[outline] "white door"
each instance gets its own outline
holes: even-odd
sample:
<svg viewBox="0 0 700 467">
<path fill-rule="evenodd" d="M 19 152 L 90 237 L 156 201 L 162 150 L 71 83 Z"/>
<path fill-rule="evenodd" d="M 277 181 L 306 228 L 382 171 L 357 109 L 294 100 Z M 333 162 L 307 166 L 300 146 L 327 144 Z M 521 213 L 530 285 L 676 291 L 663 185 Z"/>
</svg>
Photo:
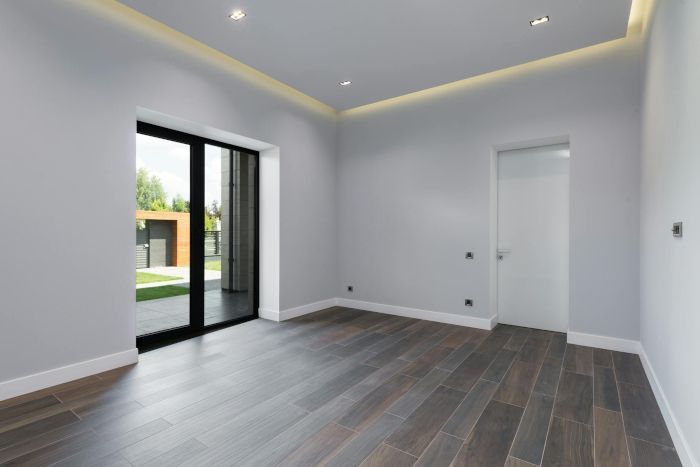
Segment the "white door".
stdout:
<svg viewBox="0 0 700 467">
<path fill-rule="evenodd" d="M 498 158 L 498 314 L 501 323 L 562 332 L 568 329 L 569 291 L 569 145 L 558 145 L 534 148 L 500 152 Z"/>
</svg>

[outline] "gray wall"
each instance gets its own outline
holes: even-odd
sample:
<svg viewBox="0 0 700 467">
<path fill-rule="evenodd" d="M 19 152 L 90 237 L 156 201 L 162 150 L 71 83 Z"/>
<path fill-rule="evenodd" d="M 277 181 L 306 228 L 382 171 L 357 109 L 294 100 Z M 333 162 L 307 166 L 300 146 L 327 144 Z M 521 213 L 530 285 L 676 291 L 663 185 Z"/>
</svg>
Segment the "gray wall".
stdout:
<svg viewBox="0 0 700 467">
<path fill-rule="evenodd" d="M 32 226 L 40 217 L 42 229 L 27 229 L 22 240 L 38 247 L 28 252 L 17 250 L 17 229 L 0 228 L 2 267 L 0 274 L 0 382 L 133 348 L 135 335 L 134 302 L 135 131 L 137 106 L 150 109 L 280 146 L 281 209 L 280 230 L 280 306 L 284 309 L 335 296 L 336 251 L 334 174 L 336 114 L 258 78 L 252 77 L 193 46 L 110 10 L 111 2 L 26 0 L 0 3 L 1 122 L 4 152 L 0 158 L 0 207 L 4 226 Z M 101 226 L 100 235 L 83 236 L 84 222 Z M 73 245 L 78 237 L 86 254 L 75 262 Z"/>
<path fill-rule="evenodd" d="M 366 301 L 485 318 L 492 317 L 495 296 L 490 286 L 494 278 L 492 211 L 493 193 L 491 156 L 494 145 L 566 135 L 571 143 L 570 331 L 633 339 L 639 338 L 639 111 L 641 51 L 640 40 L 626 39 L 537 64 L 410 97 L 340 114 L 338 183 L 339 187 L 339 296 Z M 475 299 L 474 309 L 464 308 L 465 297 Z M 464 261 L 465 251 L 475 251 L 475 261 Z M 346 292 L 345 285 L 355 285 L 354 293 Z"/>
<path fill-rule="evenodd" d="M 697 402 L 700 374 L 698 370 L 700 319 L 698 293 L 700 274 L 700 146 L 698 139 L 700 120 L 700 6 L 699 1 L 661 0 L 650 26 L 644 98 L 641 228 L 641 341 L 671 409 L 697 466 L 700 461 L 700 407 Z M 683 239 L 673 238 L 670 231 L 672 222 L 684 222 Z"/>
</svg>

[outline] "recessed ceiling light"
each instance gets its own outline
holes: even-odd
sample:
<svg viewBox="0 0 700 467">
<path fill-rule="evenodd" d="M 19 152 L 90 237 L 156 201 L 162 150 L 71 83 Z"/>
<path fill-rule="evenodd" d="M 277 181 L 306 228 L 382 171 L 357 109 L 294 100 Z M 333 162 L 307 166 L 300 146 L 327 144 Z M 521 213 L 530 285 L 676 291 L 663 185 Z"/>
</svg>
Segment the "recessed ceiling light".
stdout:
<svg viewBox="0 0 700 467">
<path fill-rule="evenodd" d="M 238 21 L 245 17 L 246 15 L 246 13 L 241 10 L 235 10 L 228 16 L 232 19 L 236 21 Z"/>
<path fill-rule="evenodd" d="M 349 86 L 352 82 L 349 80 L 345 80 L 338 83 L 341 86 Z"/>
<path fill-rule="evenodd" d="M 530 21 L 530 25 L 533 26 L 549 22 L 549 16 L 543 16 L 545 17 L 538 18 Z"/>
</svg>

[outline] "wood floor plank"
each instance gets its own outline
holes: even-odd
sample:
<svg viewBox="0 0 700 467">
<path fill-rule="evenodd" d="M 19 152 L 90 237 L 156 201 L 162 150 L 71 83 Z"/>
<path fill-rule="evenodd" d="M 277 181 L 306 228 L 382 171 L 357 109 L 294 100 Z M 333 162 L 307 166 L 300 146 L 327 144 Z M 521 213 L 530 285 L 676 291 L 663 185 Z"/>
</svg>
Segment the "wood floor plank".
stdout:
<svg viewBox="0 0 700 467">
<path fill-rule="evenodd" d="M 491 364 L 482 376 L 482 378 L 488 380 L 496 382 L 501 382 L 501 381 L 510 367 L 517 354 L 517 351 L 511 350 L 505 348 L 500 350 Z"/>
<path fill-rule="evenodd" d="M 473 335 L 473 330 L 470 328 L 458 327 L 452 330 L 440 343 L 440 346 L 449 348 L 453 350 L 458 348 L 470 340 Z"/>
<path fill-rule="evenodd" d="M 304 411 L 290 404 L 289 404 L 278 409 L 256 417 L 251 420 L 243 420 L 227 427 L 219 427 L 228 431 L 224 436 L 207 439 L 206 433 L 195 438 L 210 448 L 189 459 L 185 464 L 194 466 L 211 465 L 237 465 L 244 459 L 262 447 L 268 439 L 273 438 L 295 424 L 305 416 Z M 155 457 L 151 452 L 143 452 L 135 459 L 128 456 L 125 451 L 121 451 L 123 455 L 134 464 L 140 464 Z M 165 447 L 159 443 L 151 443 L 151 450 L 156 450 L 160 456 L 174 445 L 166 443 Z M 177 444 L 183 443 L 183 439 L 179 439 Z"/>
<path fill-rule="evenodd" d="M 65 411 L 37 421 L 0 433 L 0 449 L 4 449 L 13 445 L 51 431 L 79 421 L 78 417 L 70 411 Z"/>
<path fill-rule="evenodd" d="M 385 467 L 389 466 L 396 467 L 410 467 L 415 463 L 417 459 L 410 455 L 385 444 L 382 444 L 373 451 L 361 465 L 361 467 Z"/>
<path fill-rule="evenodd" d="M 495 358 L 496 354 L 503 348 L 506 343 L 510 340 L 511 336 L 510 334 L 506 334 L 490 333 L 481 343 L 481 344 L 476 347 L 474 351 L 482 354 L 487 355 L 492 358 Z"/>
<path fill-rule="evenodd" d="M 362 398 L 385 382 L 408 365 L 409 363 L 403 360 L 397 359 L 373 373 L 358 384 L 357 384 L 343 393 L 344 396 L 352 400 L 357 401 Z"/>
<path fill-rule="evenodd" d="M 557 390 L 563 363 L 563 358 L 551 357 L 546 357 L 539 372 L 533 391 L 539 393 L 550 396 L 555 396 Z"/>
<path fill-rule="evenodd" d="M 504 378 L 493 397 L 496 400 L 521 407 L 525 407 L 532 391 L 538 372 L 537 365 L 523 361 L 515 361 Z"/>
<path fill-rule="evenodd" d="M 395 343 L 365 362 L 372 366 L 381 367 L 400 357 L 410 352 L 417 347 L 423 349 L 420 353 L 429 349 L 423 348 L 427 339 L 438 332 L 443 328 L 431 325 L 421 328 Z M 415 358 L 409 357 L 410 361 Z"/>
<path fill-rule="evenodd" d="M 634 354 L 619 352 L 612 352 L 613 362 L 617 380 L 618 382 L 631 384 L 643 387 L 648 387 L 648 383 L 645 372 L 638 355 Z"/>
<path fill-rule="evenodd" d="M 278 465 L 287 467 L 321 465 L 328 458 L 341 448 L 344 443 L 356 434 L 351 430 L 331 422 L 324 427 L 317 433 L 307 440 L 295 451 Z"/>
<path fill-rule="evenodd" d="M 563 371 L 556 397 L 554 409 L 554 416 L 590 425 L 592 424 L 593 393 L 592 382 L 592 377 L 576 373 L 572 373 Z"/>
<path fill-rule="evenodd" d="M 163 431 L 169 428 L 171 424 L 162 419 L 159 419 L 148 423 L 125 434 L 120 436 L 107 438 L 102 437 L 100 442 L 91 445 L 79 450 L 78 451 L 53 465 L 66 467 L 78 465 L 88 465 L 99 464 L 101 460 L 131 445 Z"/>
<path fill-rule="evenodd" d="M 452 350 L 446 347 L 436 346 L 431 349 L 410 364 L 402 370 L 402 373 L 413 377 L 420 378 L 424 377 L 427 374 L 436 366 L 451 354 Z"/>
<path fill-rule="evenodd" d="M 437 365 L 437 368 L 443 369 L 449 371 L 453 371 L 473 352 L 476 347 L 476 344 L 472 342 L 466 342 L 456 349 L 444 360 Z"/>
<path fill-rule="evenodd" d="M 546 357 L 557 359 L 563 359 L 565 354 L 567 343 L 567 338 L 566 334 L 560 333 L 554 333 L 551 338 Z"/>
<path fill-rule="evenodd" d="M 630 459 L 626 444 L 625 434 L 622 417 L 621 413 L 608 410 L 596 407 L 594 410 L 594 430 L 595 462 L 597 467 L 630 467 Z"/>
<path fill-rule="evenodd" d="M 473 352 L 459 365 L 443 383 L 444 385 L 464 392 L 468 392 L 489 366 L 495 356 L 489 356 L 481 353 Z"/>
<path fill-rule="evenodd" d="M 593 361 L 595 366 L 600 366 L 607 367 L 611 368 L 613 366 L 612 361 L 612 355 L 611 351 L 603 349 L 595 348 L 593 350 Z"/>
<path fill-rule="evenodd" d="M 410 361 L 414 361 L 439 344 L 449 333 L 449 328 L 440 328 L 437 332 L 427 337 L 423 338 L 415 345 L 401 356 L 401 358 Z"/>
<path fill-rule="evenodd" d="M 146 463 L 143 467 L 168 467 L 183 464 L 203 452 L 208 448 L 205 445 L 195 439 L 191 439 L 187 441 Z"/>
<path fill-rule="evenodd" d="M 674 446 L 668 430 L 663 420 L 663 417 L 657 403 L 650 390 L 643 387 L 625 383 L 618 383 L 622 412 L 627 435 L 638 439 L 668 446 Z"/>
<path fill-rule="evenodd" d="M 547 353 L 550 343 L 550 336 L 548 333 L 545 338 L 535 332 L 531 332 L 524 345 L 517 355 L 518 360 L 533 364 L 539 367 L 542 363 Z"/>
<path fill-rule="evenodd" d="M 99 437 L 95 432 L 87 431 L 31 452 L 2 464 L 6 466 L 48 465 L 69 456 L 78 451 L 99 442 Z"/>
<path fill-rule="evenodd" d="M 384 443 L 388 444 L 416 457 L 420 456 L 427 446 L 467 394 L 444 386 L 439 386 L 402 424 Z"/>
<path fill-rule="evenodd" d="M 416 339 L 405 338 L 398 341 L 369 359 L 365 361 L 366 364 L 380 368 L 390 363 L 404 354 L 409 351 L 412 347 L 416 345 L 417 341 Z"/>
<path fill-rule="evenodd" d="M 648 442 L 634 438 L 629 437 L 628 440 L 632 465 L 635 467 L 681 467 L 682 464 L 675 449 L 670 447 Z"/>
<path fill-rule="evenodd" d="M 342 326 L 337 329 L 333 329 L 320 336 L 316 337 L 312 342 L 307 345 L 307 347 L 313 350 L 317 350 L 346 339 L 350 337 L 353 337 L 363 332 L 363 328 L 352 326 Z"/>
<path fill-rule="evenodd" d="M 327 462 L 326 467 L 353 467 L 358 465 L 388 437 L 403 422 L 402 418 L 386 413 L 385 413 L 354 438 L 334 457 Z M 251 467 L 264 464 L 251 464 Z"/>
<path fill-rule="evenodd" d="M 461 439 L 466 439 L 471 432 L 477 421 L 490 401 L 499 384 L 485 380 L 480 380 L 475 385 L 448 420 L 442 430 L 446 433 Z"/>
<path fill-rule="evenodd" d="M 31 437 L 24 440 L 7 448 L 0 450 L 0 465 L 7 461 L 24 455 L 60 441 L 88 431 L 92 431 L 89 426 L 85 426 L 79 423 L 74 423 L 51 431 L 36 437 Z"/>
<path fill-rule="evenodd" d="M 349 410 L 347 414 L 339 418 L 337 422 L 341 425 L 356 431 L 360 431 L 381 415 L 389 406 L 407 392 L 414 386 L 417 380 L 402 374 L 396 374 L 380 386 L 375 389 L 353 405 Z"/>
<path fill-rule="evenodd" d="M 520 351 L 523 347 L 528 338 L 531 331 L 527 328 L 517 328 L 514 332 L 509 340 L 505 345 L 504 348 L 508 350 L 516 351 L 516 352 Z"/>
<path fill-rule="evenodd" d="M 46 395 L 46 396 L 21 402 L 15 405 L 8 406 L 0 409 L 0 428 L 20 418 L 29 416 L 36 411 L 50 407 L 61 405 L 61 403 L 54 395 Z"/>
<path fill-rule="evenodd" d="M 593 444 L 593 432 L 590 426 L 572 421 L 554 417 L 551 424 L 544 455 L 542 463 L 542 467 L 559 467 L 563 466 L 580 467 L 594 467 Z"/>
<path fill-rule="evenodd" d="M 410 390 L 393 404 L 387 411 L 387 412 L 403 418 L 407 418 L 449 375 L 449 372 L 435 368 L 423 378 L 418 381 Z"/>
<path fill-rule="evenodd" d="M 614 372 L 612 368 L 599 366 L 595 366 L 594 371 L 594 406 L 614 411 L 620 411 L 620 404 L 618 394 L 618 390 Z"/>
<path fill-rule="evenodd" d="M 434 439 L 415 464 L 416 467 L 445 467 L 449 466 L 463 444 L 463 440 L 441 432 Z"/>
<path fill-rule="evenodd" d="M 482 466 L 500 466 L 506 462 L 509 450 L 519 424 L 523 412 L 522 408 L 496 401 L 491 401 L 486 408 L 471 433 L 458 453 L 452 465 L 457 466 L 477 465 Z"/>
<path fill-rule="evenodd" d="M 298 422 L 268 441 L 260 448 L 240 462 L 239 466 L 257 467 L 263 465 L 276 465 L 287 457 L 307 440 L 318 432 L 332 420 L 346 413 L 354 402 L 342 396 L 328 403 L 314 412 L 303 418 Z"/>
<path fill-rule="evenodd" d="M 343 393 L 349 388 L 360 382 L 376 371 L 378 368 L 360 364 L 346 372 L 327 382 L 317 389 L 304 397 L 294 402 L 298 406 L 308 411 L 313 411 L 325 404 L 329 401 Z"/>
<path fill-rule="evenodd" d="M 524 460 L 532 464 L 539 465 L 542 459 L 546 438 L 548 432 L 554 401 L 552 397 L 536 393 L 533 393 L 528 403 L 513 443 L 510 453 L 510 455 L 519 459 Z"/>
<path fill-rule="evenodd" d="M 506 461 L 504 465 L 504 467 L 536 467 L 535 465 L 514 457 L 510 456 Z"/>
<path fill-rule="evenodd" d="M 593 349 L 590 347 L 568 344 L 567 347 L 564 360 L 564 370 L 573 373 L 577 373 L 592 376 L 593 374 Z"/>
<path fill-rule="evenodd" d="M 329 353 L 341 357 L 348 357 L 358 353 L 377 343 L 386 337 L 385 335 L 378 333 L 367 333 L 360 338 L 346 345 L 342 345 L 337 349 Z"/>
</svg>

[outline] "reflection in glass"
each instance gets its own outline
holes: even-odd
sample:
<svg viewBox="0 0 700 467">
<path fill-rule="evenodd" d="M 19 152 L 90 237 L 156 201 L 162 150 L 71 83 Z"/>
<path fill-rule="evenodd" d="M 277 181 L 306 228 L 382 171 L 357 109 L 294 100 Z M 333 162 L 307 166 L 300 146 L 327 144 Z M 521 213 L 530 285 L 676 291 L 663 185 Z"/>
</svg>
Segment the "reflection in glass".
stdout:
<svg viewBox="0 0 700 467">
<path fill-rule="evenodd" d="M 205 149 L 205 297 L 204 301 L 205 325 L 211 325 L 239 318 L 254 315 L 254 300 L 256 217 L 255 209 L 256 191 L 256 158 L 247 154 L 206 144 Z"/>
</svg>

